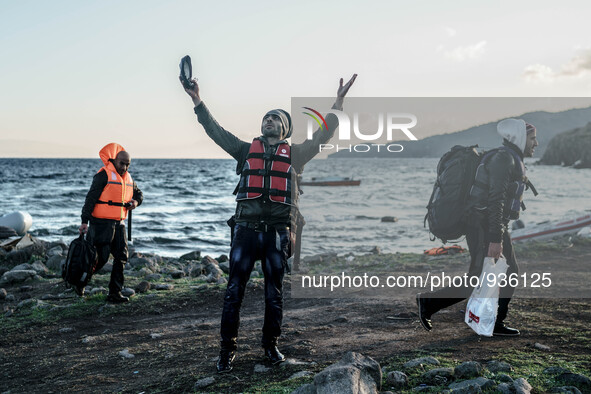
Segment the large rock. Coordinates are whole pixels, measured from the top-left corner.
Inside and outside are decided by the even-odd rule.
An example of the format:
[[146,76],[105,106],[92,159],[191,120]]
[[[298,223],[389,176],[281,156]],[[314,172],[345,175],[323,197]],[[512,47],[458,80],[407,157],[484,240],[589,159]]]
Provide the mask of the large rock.
[[0,300],[4,300],[7,296],[7,292],[4,288],[0,288]]
[[35,271],[40,275],[43,276],[47,275],[49,272],[48,268],[40,261],[36,261],[31,265],[31,269]]
[[591,380],[587,377],[583,375],[572,373],[563,373],[556,377],[556,381],[562,381],[570,385],[574,385],[591,389]]
[[519,378],[514,380],[513,385],[514,392],[517,394],[530,394],[532,389],[532,386],[528,383],[526,379],[522,378]]
[[481,364],[477,362],[473,361],[468,361],[456,366],[454,370],[454,374],[456,378],[466,378],[480,376],[483,374],[483,368]]
[[349,352],[338,362],[326,368],[314,377],[314,386],[318,394],[339,393],[345,394],[376,393],[380,390],[381,384],[382,374],[379,363],[370,357],[364,356],[358,353]]
[[33,244],[26,247],[22,249],[12,251],[6,254],[5,258],[5,263],[10,266],[14,266],[20,264],[30,261],[32,256],[38,256],[40,257],[45,256],[45,246],[43,242],[32,237],[31,239]]
[[181,256],[180,259],[181,260],[199,260],[201,257],[201,252],[199,251],[192,251]]
[[151,287],[150,282],[146,281],[142,281],[136,286],[135,291],[138,293],[143,293],[147,292],[150,288]]
[[63,263],[65,263],[65,259],[62,256],[58,255],[54,255],[48,259],[46,263],[46,267],[54,271],[55,272],[61,272],[61,268]]
[[21,283],[29,279],[33,279],[37,275],[36,271],[32,270],[12,270],[3,274],[3,275],[0,279],[0,285],[9,284]]
[[493,361],[488,362],[486,367],[489,371],[494,373],[501,372],[511,372],[514,368],[509,364],[505,362],[496,360],[491,360]]
[[138,269],[145,268],[153,272],[157,272],[159,269],[159,265],[155,257],[149,257],[142,255],[137,254],[128,261],[128,262],[134,269]]
[[25,263],[24,264],[20,264],[12,268],[11,271],[26,270],[31,270],[33,269],[31,264]]
[[582,394],[582,393],[577,387],[571,386],[562,386],[558,387],[555,387],[548,392],[553,393],[573,394]]
[[454,376],[454,372],[453,368],[436,368],[423,373],[421,377],[424,383],[430,384],[439,385],[445,384],[452,380]]
[[407,386],[408,384],[408,376],[404,373],[400,371],[391,371],[393,372],[389,372],[386,376],[386,381],[388,385],[396,389],[399,389]]
[[477,378],[454,383],[450,384],[449,387],[453,393],[460,390],[467,390],[471,387],[477,387],[482,391],[486,390],[495,386],[495,381],[491,380],[484,377],[477,377]]

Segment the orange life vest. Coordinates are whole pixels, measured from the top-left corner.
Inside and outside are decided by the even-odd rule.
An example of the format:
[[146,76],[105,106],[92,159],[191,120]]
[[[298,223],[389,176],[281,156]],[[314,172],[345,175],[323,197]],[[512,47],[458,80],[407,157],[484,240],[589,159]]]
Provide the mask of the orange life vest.
[[292,177],[291,154],[290,145],[286,143],[279,144],[274,154],[266,153],[263,142],[257,138],[252,143],[241,173],[240,182],[237,191],[237,201],[258,198],[262,196],[268,197],[271,201],[291,205],[293,205],[292,196]]
[[103,167],[98,171],[105,171],[108,177],[107,183],[96,204],[92,213],[93,218],[108,219],[120,221],[126,219],[128,210],[125,208],[125,204],[131,201],[133,197],[133,181],[131,175],[127,171],[122,178],[116,171],[111,163]]

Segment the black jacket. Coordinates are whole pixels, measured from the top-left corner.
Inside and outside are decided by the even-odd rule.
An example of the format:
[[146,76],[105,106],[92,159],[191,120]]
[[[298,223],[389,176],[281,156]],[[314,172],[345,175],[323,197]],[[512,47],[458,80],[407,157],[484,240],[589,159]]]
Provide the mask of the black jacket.
[[[96,221],[113,221],[108,219],[101,219],[93,218],[92,214],[95,205],[103,191],[104,187],[107,185],[108,177],[105,171],[100,171],[94,175],[91,187],[86,197],[82,212],[81,218],[83,223],[87,224],[89,220]],[[143,200],[143,194],[134,181],[133,184],[133,199],[137,201],[139,207]]]
[[[476,218],[484,221],[488,228],[490,242],[500,243],[509,221],[510,203],[515,195],[515,191],[508,186],[514,182],[520,180],[521,176],[519,165],[512,154],[503,149],[496,151],[488,161],[478,169],[475,180],[475,184],[470,193],[470,203]],[[513,150],[523,161],[523,154],[517,146],[505,140],[502,145]]]

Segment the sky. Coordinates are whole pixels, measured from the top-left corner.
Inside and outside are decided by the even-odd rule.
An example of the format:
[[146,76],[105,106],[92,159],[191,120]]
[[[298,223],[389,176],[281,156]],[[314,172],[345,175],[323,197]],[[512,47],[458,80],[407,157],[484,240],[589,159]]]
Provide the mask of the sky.
[[591,93],[591,26],[588,22],[591,6],[588,1],[518,1],[475,2],[471,1],[305,1],[291,2],[269,1],[231,2],[193,1],[64,1],[0,0],[0,157],[97,157],[99,149],[108,142],[119,142],[136,158],[225,158],[229,157],[208,138],[193,113],[192,103],[178,82],[179,60],[188,53],[193,59],[193,73],[199,80],[201,97],[219,123],[245,141],[258,136],[262,117],[269,108],[290,108],[291,97],[330,97],[336,94],[339,78],[359,74],[348,95],[360,97],[586,97]]

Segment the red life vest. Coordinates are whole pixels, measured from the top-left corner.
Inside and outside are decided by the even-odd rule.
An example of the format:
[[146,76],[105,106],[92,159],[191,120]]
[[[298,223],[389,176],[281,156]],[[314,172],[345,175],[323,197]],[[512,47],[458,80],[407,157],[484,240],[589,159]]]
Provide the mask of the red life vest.
[[96,218],[116,220],[118,221],[126,219],[127,215],[127,210],[124,205],[133,199],[133,181],[131,175],[127,171],[122,178],[114,168],[113,164],[109,163],[109,165],[102,167],[99,171],[104,171],[107,175],[108,179],[107,183],[96,204],[91,215]]
[[292,179],[291,152],[290,145],[286,143],[279,144],[274,154],[265,152],[265,148],[263,142],[258,138],[253,140],[245,162],[241,172],[240,182],[238,187],[236,201],[258,198],[262,196],[268,196],[271,201],[291,205],[293,205],[292,194]]

